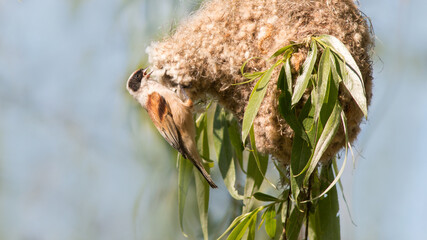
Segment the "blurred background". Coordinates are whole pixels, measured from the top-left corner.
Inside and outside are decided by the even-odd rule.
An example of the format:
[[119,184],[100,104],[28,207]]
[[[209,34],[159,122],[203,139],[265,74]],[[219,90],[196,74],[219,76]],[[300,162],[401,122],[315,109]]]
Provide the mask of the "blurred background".
[[[145,113],[125,91],[125,82],[129,74],[146,62],[145,49],[151,41],[160,40],[183,18],[199,7],[199,0],[72,0],[56,1],[0,0],[0,239],[38,240],[71,239],[182,239],[177,213],[177,171],[175,167],[175,153],[152,127]],[[425,174],[427,163],[425,156],[427,125],[427,27],[427,3],[423,0],[359,0],[360,8],[372,20],[376,36],[376,45],[374,57],[374,94],[367,121],[362,126],[362,131],[355,145],[356,154],[355,167],[348,165],[343,177],[344,189],[355,225],[351,221],[343,203],[341,202],[342,239],[423,239],[427,225],[427,192]],[[217,237],[226,227],[230,212],[236,210],[224,186],[211,193],[211,237]],[[200,237],[196,206],[189,196],[187,206],[185,229],[195,240]],[[219,181],[218,173],[213,172],[214,177]]]

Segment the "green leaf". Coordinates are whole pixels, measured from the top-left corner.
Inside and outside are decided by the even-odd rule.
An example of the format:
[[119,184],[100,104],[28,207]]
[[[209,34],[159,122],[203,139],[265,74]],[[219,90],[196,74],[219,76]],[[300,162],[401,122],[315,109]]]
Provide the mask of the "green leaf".
[[[255,222],[258,212],[260,211],[265,207],[263,206],[262,206],[255,209],[244,217],[237,225],[230,234],[227,239],[228,240],[240,240],[243,236],[248,228],[251,222],[255,217]],[[219,240],[221,238],[220,236]]]
[[286,51],[292,48],[296,45],[298,44],[291,44],[289,45],[288,45],[284,47],[281,48],[273,54],[270,58],[271,59],[272,59],[280,55]]
[[198,171],[197,169],[193,169],[194,174],[195,178],[196,191],[198,207],[199,211],[199,216],[201,224],[203,235],[205,240],[209,239],[208,238],[208,214],[210,187],[209,185],[203,177]]
[[249,133],[251,127],[266,93],[271,76],[276,65],[274,65],[264,73],[260,79],[256,84],[253,89],[251,94],[244,114],[242,128],[242,141],[244,142]]
[[275,202],[280,201],[279,199],[273,196],[260,192],[257,192],[252,196],[256,197],[254,198],[260,201],[264,201],[266,202],[271,201]]
[[246,172],[243,167],[243,155],[244,147],[242,142],[239,128],[239,124],[235,118],[233,118],[229,124],[228,132],[229,132],[230,139],[232,146],[233,146],[236,157],[243,172],[246,173]]
[[[309,240],[326,240],[333,239],[340,240],[340,222],[338,213],[339,209],[338,197],[335,185],[328,193],[328,195],[323,198],[319,200],[315,206],[314,211],[310,211],[309,220]],[[326,188],[334,178],[332,170],[331,163],[327,165],[322,166],[320,177],[320,188]]]
[[279,97],[279,111],[285,120],[295,133],[295,137],[300,137],[307,141],[308,143],[308,137],[301,124],[290,105],[290,95],[282,93]]
[[316,134],[315,135],[314,116],[315,109],[311,101],[312,97],[310,96],[307,100],[301,111],[300,115],[298,116],[298,120],[301,122],[309,140],[308,142],[310,147],[314,146]]
[[218,162],[219,169],[225,184],[231,196],[237,200],[242,200],[243,196],[239,194],[235,187],[236,180],[236,176],[235,167],[233,156],[233,150],[231,145],[230,138],[228,132],[228,122],[225,117],[225,114],[223,109],[218,106],[215,112],[213,127],[214,145],[217,154]]
[[315,112],[314,119],[318,119],[320,115],[320,113],[327,91],[328,84],[331,67],[330,50],[328,46],[324,51],[320,59],[319,63],[318,82],[316,88],[316,94],[315,98],[316,98]]
[[[312,155],[313,147],[315,143],[316,134],[316,130],[314,126],[314,122],[313,118],[315,109],[311,103],[311,96],[310,96],[303,107],[299,116],[298,119],[303,122],[303,134],[306,134],[307,138],[302,138],[306,141],[297,140],[294,138],[292,149],[291,160],[291,174],[294,178],[298,177],[298,183],[302,188],[302,182],[303,178],[299,176],[304,173],[308,169],[309,165],[310,156]],[[294,197],[294,192],[292,192]]]
[[285,90],[286,82],[285,84],[286,79],[286,75],[284,67],[282,65],[279,75],[277,84],[277,88],[283,91],[285,91]]
[[338,129],[340,121],[340,115],[342,110],[340,106],[338,101],[336,101],[335,106],[328,120],[327,121],[322,133],[317,143],[311,160],[310,161],[310,165],[305,176],[304,181],[304,186],[308,186],[308,181],[311,174],[316,167],[323,154],[326,150],[336,133]]
[[285,227],[285,232],[287,239],[288,240],[297,240],[299,236],[300,230],[305,218],[305,213],[300,211],[296,206],[292,210],[288,220]]
[[231,85],[240,85],[249,83],[255,80],[265,73],[265,71],[264,71],[249,73],[244,72],[244,69],[246,65],[250,60],[255,59],[259,59],[259,57],[251,57],[243,63],[240,70],[243,77],[244,77],[250,80],[242,82],[241,82],[233,84]]
[[227,240],[238,240],[242,239],[242,238],[249,226],[251,219],[249,216],[248,218],[246,218],[237,225],[230,234],[227,238]]
[[[279,82],[281,82],[281,87],[283,88],[282,93],[279,97],[279,111],[288,124],[292,129],[295,133],[296,137],[301,137],[309,143],[308,137],[300,121],[297,117],[291,105],[291,101],[292,91],[291,93],[292,85],[291,87],[292,82],[289,63],[289,58],[285,64],[285,67],[282,67],[279,77]],[[286,77],[287,80],[283,79]]]
[[286,202],[285,200],[282,204],[282,207],[280,212],[281,216],[281,222],[284,223],[286,222],[286,220],[288,212],[288,204],[290,204],[290,201],[288,197],[289,197],[288,194],[289,194],[289,190],[286,190],[283,195],[286,196]]
[[243,208],[243,212],[249,212],[252,207],[253,203],[253,193],[257,192],[259,189],[264,180],[263,176],[265,173],[267,169],[267,159],[260,161],[261,167],[261,173],[257,165],[255,158],[253,154],[249,154],[249,157],[247,165],[247,173],[244,191],[244,195],[245,197],[243,201],[244,206]]
[[249,83],[254,81],[259,77],[253,77],[255,78],[251,78],[247,81],[230,84],[233,86],[241,85]]
[[[335,187],[336,183],[339,182],[341,175],[342,175],[346,165],[347,159],[348,149],[347,147],[348,143],[348,139],[346,121],[345,116],[343,111],[341,111],[340,115],[342,119],[342,122],[344,126],[344,129],[346,141],[345,144],[346,144],[345,151],[345,156],[342,167],[341,168],[334,179],[333,180],[320,195],[310,200],[306,200],[308,201],[312,201],[320,198],[327,193],[334,187]],[[344,199],[345,201],[345,198],[343,194]],[[335,160],[331,161],[334,162]]]
[[[297,178],[293,173],[291,168],[290,173],[290,179],[291,187],[290,185],[293,200],[294,200],[297,207],[299,208],[298,196],[299,196],[301,190],[300,189],[300,185],[302,185],[303,184],[298,184],[296,177]],[[292,155],[291,156],[292,158]]]
[[345,69],[344,64],[341,60],[340,61],[337,55],[333,53],[334,54],[330,54],[331,68],[333,78],[332,78],[336,83],[338,86],[343,80],[343,78],[341,69]]
[[[340,178],[339,177],[338,184],[341,190],[341,194],[344,202],[346,206],[347,211],[351,221],[352,222],[354,226],[358,226],[355,223],[353,218],[351,212],[348,202],[347,202],[343,187],[342,183]],[[334,173],[337,174],[338,170],[337,162],[337,158],[335,157],[333,160],[333,165]],[[345,151],[346,151],[345,156],[345,158],[347,158],[347,154],[348,148],[347,145]],[[346,159],[344,159],[344,162],[346,162]],[[342,167],[341,169],[343,169]]]
[[255,232],[256,228],[257,216],[256,214],[255,217],[252,218],[249,224],[249,229],[248,233],[247,240],[255,240],[256,230]]
[[287,60],[286,58],[285,67],[285,73],[287,85],[287,89],[291,96],[292,96],[292,76],[290,62],[290,58],[288,58]]
[[[337,54],[341,61],[345,62],[345,70],[348,74],[348,78],[344,76],[343,81],[344,85],[350,93],[354,99],[365,116],[367,116],[367,103],[365,89],[364,84],[360,70],[351,54],[344,44],[340,40],[333,36],[329,35],[322,35],[317,38],[325,44],[331,47],[332,50]],[[346,73],[342,71],[342,75],[346,75]]]
[[178,188],[178,192],[179,218],[180,226],[182,233],[186,238],[187,236],[188,235],[184,232],[183,221],[184,210],[188,188],[190,181],[192,177],[191,174],[193,166],[193,164],[188,160],[184,158],[179,154],[179,167]]
[[242,222],[242,220],[247,218],[251,213],[251,212],[244,214],[237,217],[236,217],[230,225],[220,237],[218,237],[218,240],[224,237],[231,229],[235,228],[238,224]]
[[291,157],[290,178],[291,184],[291,188],[292,196],[295,202],[298,207],[298,196],[302,187],[303,177],[299,175],[304,172],[312,154],[312,149],[307,142],[302,139],[303,138],[294,137],[292,148]]
[[274,204],[272,205],[266,209],[266,211],[264,215],[265,217],[265,229],[270,238],[274,238],[276,234],[276,215],[275,206]]
[[261,169],[264,167],[262,167],[260,162],[265,160],[265,164],[263,161],[263,166],[264,164],[266,169],[268,166],[268,156],[262,156],[262,155],[258,153],[256,146],[254,132],[253,126],[252,125],[250,132],[250,141],[252,149],[252,154],[254,155],[257,166],[264,179],[265,180],[275,189],[277,190],[278,189],[267,177],[266,179],[265,172]]
[[313,71],[317,56],[317,43],[314,41],[312,41],[310,50],[307,55],[306,59],[303,64],[302,67],[302,74],[297,77],[295,86],[292,98],[292,105],[294,105],[299,102],[307,87]]
[[263,74],[266,72],[254,72],[252,73],[244,73],[243,76],[248,79],[253,80],[257,79],[258,78]]
[[[306,141],[298,137],[294,137],[292,148],[291,157],[290,176],[291,190],[292,196],[298,209],[299,208],[298,197],[302,188],[303,176],[298,176],[303,172],[307,165],[311,155],[311,148]],[[297,175],[294,173],[300,173]]]
[[[210,187],[209,185],[201,174],[199,174],[198,170],[194,168],[193,171],[195,177],[196,193],[200,220],[203,234],[205,240],[208,240],[208,211],[209,203]],[[206,114],[203,114],[200,122],[197,128],[197,138],[198,148],[202,150],[200,155],[208,156],[210,155],[209,151],[209,147],[207,129],[207,119]],[[209,173],[209,168],[205,168],[208,173]]]

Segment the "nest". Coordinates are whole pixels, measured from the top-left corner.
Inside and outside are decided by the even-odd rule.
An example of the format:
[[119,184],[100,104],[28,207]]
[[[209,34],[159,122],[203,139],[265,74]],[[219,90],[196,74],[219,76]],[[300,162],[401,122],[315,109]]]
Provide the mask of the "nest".
[[[293,42],[301,42],[311,36],[324,34],[333,35],[343,42],[351,52],[362,73],[369,106],[372,94],[372,65],[369,54],[373,45],[371,30],[366,19],[352,0],[233,0],[213,0],[207,2],[196,12],[181,23],[173,34],[147,48],[150,65],[153,71],[152,76],[173,86],[179,84],[185,87],[188,96],[194,100],[212,98],[217,100],[220,104],[231,112],[241,121],[255,82],[241,85],[232,84],[245,81],[240,72],[240,68],[245,61],[252,57],[260,57],[246,66],[248,70],[258,71],[267,69],[271,63],[264,60],[278,49]],[[279,91],[276,87],[278,72],[274,72],[266,94],[254,123],[256,145],[259,151],[271,155],[284,164],[288,164],[290,160],[293,132],[277,110]],[[347,117],[348,133],[351,142],[356,138],[360,130],[359,126],[363,118],[363,114],[348,92],[341,88],[338,97]],[[346,144],[342,127],[338,132],[325,153],[321,161],[327,161]],[[303,48],[292,57],[291,61],[294,72],[298,71],[305,58],[307,50]]]

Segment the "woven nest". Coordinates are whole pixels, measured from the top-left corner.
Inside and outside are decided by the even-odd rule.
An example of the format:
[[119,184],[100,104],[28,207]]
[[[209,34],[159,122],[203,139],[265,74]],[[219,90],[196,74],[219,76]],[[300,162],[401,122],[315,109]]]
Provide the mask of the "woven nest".
[[[371,30],[366,19],[352,0],[228,0],[213,0],[207,2],[196,12],[181,23],[172,35],[152,44],[147,50],[150,66],[154,71],[152,76],[173,86],[179,84],[186,87],[187,93],[193,100],[204,99],[215,99],[224,107],[230,111],[241,121],[251,92],[255,83],[236,85],[232,84],[245,81],[240,72],[241,65],[252,56],[261,58],[250,62],[247,67],[248,71],[265,70],[272,63],[264,61],[278,49],[293,42],[300,42],[310,36],[324,34],[333,35],[343,42],[351,52],[362,73],[369,106],[372,94],[372,67],[369,53],[373,44]],[[254,123],[256,145],[259,151],[271,155],[284,164],[288,164],[290,160],[293,132],[278,111],[278,97],[280,93],[276,87],[278,72],[274,72],[266,94]],[[340,88],[339,99],[347,118],[349,140],[353,141],[359,133],[363,114],[348,92]],[[336,135],[321,161],[327,161],[346,144],[342,127]],[[297,72],[305,59],[307,48],[302,48],[291,58],[292,71]],[[306,100],[309,92],[305,96]]]

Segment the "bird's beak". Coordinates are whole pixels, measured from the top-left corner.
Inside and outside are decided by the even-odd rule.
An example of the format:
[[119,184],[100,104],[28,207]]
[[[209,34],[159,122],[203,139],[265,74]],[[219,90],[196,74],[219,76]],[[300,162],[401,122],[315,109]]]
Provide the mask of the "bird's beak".
[[144,69],[143,70],[143,76],[147,78],[145,79],[149,79],[149,78],[151,75],[153,71],[150,71],[148,74],[148,69],[149,71],[148,67]]
[[153,70],[147,74],[146,77],[148,80],[149,78],[153,72]]

